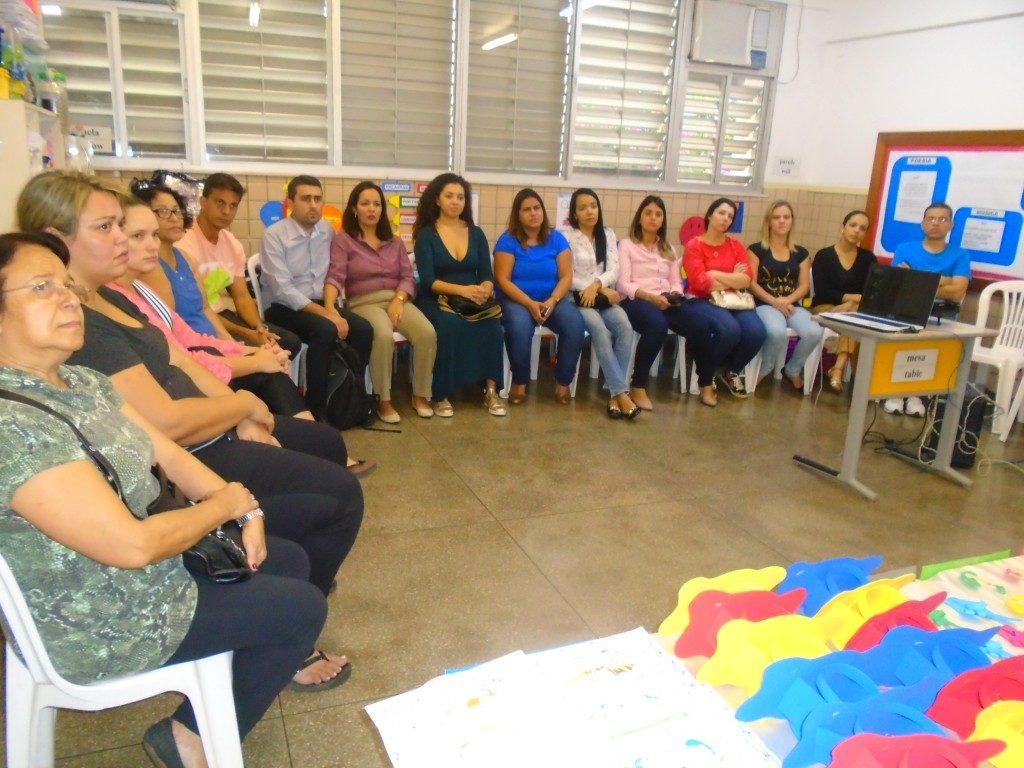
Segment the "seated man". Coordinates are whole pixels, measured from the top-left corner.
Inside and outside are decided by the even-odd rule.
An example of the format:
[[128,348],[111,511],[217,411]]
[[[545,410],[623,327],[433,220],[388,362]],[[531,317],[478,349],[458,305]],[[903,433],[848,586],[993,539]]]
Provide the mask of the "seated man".
[[[924,240],[902,243],[896,248],[892,265],[937,273],[941,275],[936,299],[959,304],[965,297],[971,275],[971,262],[969,253],[959,247],[948,244],[946,240],[953,226],[953,211],[947,203],[935,202],[925,210],[922,226],[925,236]],[[926,410],[921,397],[909,397],[905,401],[901,398],[890,398],[885,401],[884,410],[891,414],[905,413],[909,415],[924,417]]]
[[326,402],[326,387],[332,351],[338,339],[344,340],[356,350],[363,366],[368,362],[373,338],[372,326],[366,320],[345,310],[324,304],[324,285],[330,263],[330,247],[335,231],[323,218],[323,190],[321,182],[315,177],[300,174],[289,182],[287,193],[291,208],[290,215],[266,229],[261,240],[262,289],[267,303],[265,312],[267,319],[296,333],[309,347],[307,354],[307,402],[316,416],[321,418]]
[[[246,190],[232,174],[214,173],[206,179],[200,199],[201,208],[194,224],[176,244],[192,258],[198,269],[197,278],[209,300],[210,308],[217,316],[210,319],[220,333],[222,328],[235,339],[257,348],[275,339],[294,359],[301,346],[301,341],[294,333],[279,327],[268,326],[259,316],[258,308],[246,284],[246,259],[242,245],[229,230]],[[229,301],[235,306],[233,312],[229,307]]]

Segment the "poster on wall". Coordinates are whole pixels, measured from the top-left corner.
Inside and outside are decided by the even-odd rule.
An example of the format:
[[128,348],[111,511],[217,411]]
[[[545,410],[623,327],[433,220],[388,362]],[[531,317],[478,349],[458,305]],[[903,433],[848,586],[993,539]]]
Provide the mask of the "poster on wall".
[[953,209],[953,226],[948,242],[971,252],[973,276],[986,279],[1024,279],[1024,140],[1019,146],[979,144],[975,146],[895,144],[881,145],[883,134],[879,138],[884,161],[880,180],[875,178],[878,173],[878,156],[872,180],[873,205],[871,209],[875,224],[873,249],[880,257],[891,258],[898,244],[923,239],[921,224],[925,208],[933,202],[945,202]]

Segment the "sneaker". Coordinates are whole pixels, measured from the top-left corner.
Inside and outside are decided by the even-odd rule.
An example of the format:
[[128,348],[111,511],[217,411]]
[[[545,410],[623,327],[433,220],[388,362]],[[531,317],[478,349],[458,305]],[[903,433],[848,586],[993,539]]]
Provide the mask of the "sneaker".
[[734,397],[741,398],[745,398],[749,395],[746,391],[744,378],[742,374],[731,372],[727,372],[719,377],[726,388]]
[[452,406],[447,398],[443,400],[432,404],[434,414],[443,418],[450,418],[455,414]]
[[922,399],[916,396],[906,398],[904,413],[911,416],[918,417],[924,417],[926,414],[926,408]]
[[507,410],[504,401],[501,399],[496,390],[489,389],[485,391],[484,404],[490,414],[494,416],[506,416]]
[[894,415],[904,413],[904,400],[901,398],[889,398],[884,401],[883,409],[886,413]]

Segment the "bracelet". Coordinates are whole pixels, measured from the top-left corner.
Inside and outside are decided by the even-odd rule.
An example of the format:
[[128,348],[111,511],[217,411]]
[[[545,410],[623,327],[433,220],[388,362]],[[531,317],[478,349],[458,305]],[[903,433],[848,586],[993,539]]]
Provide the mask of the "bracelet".
[[248,523],[257,518],[265,518],[265,514],[261,508],[257,507],[257,508],[239,517],[235,521],[239,528],[243,528]]

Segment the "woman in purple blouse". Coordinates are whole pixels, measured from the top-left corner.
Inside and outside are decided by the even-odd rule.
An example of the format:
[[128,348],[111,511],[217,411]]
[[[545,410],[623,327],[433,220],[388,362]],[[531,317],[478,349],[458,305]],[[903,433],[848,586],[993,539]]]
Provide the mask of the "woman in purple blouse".
[[388,220],[383,190],[373,182],[363,180],[352,190],[343,213],[342,228],[331,245],[330,268],[325,283],[325,300],[331,290],[345,297],[348,308],[372,324],[374,335],[369,367],[372,384],[380,399],[378,417],[386,423],[398,423],[401,418],[391,403],[391,377],[395,330],[406,337],[412,346],[413,362],[412,406],[419,416],[429,418],[435,414],[429,403],[437,344],[435,330],[429,321],[411,301],[416,291],[410,260],[402,239],[394,235]]

